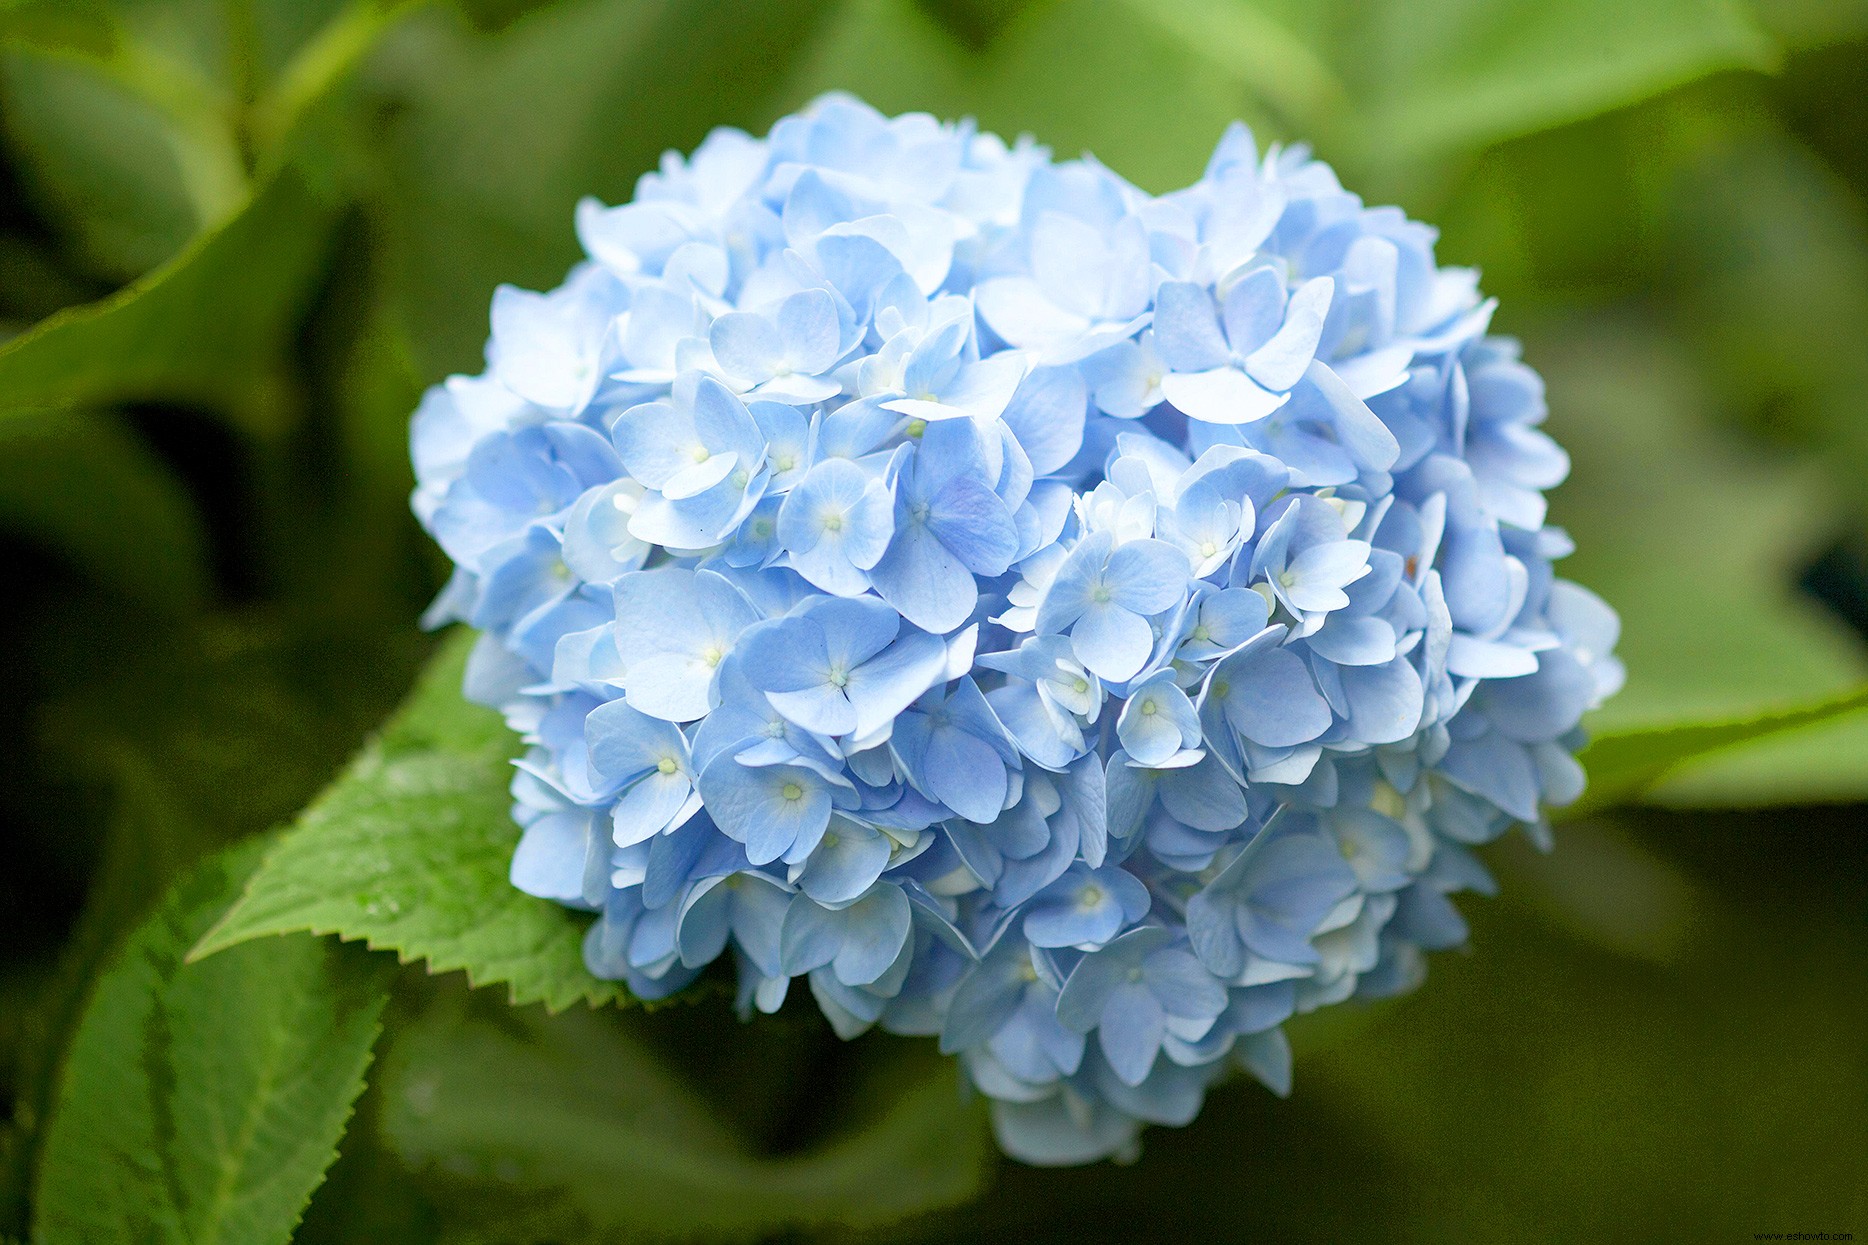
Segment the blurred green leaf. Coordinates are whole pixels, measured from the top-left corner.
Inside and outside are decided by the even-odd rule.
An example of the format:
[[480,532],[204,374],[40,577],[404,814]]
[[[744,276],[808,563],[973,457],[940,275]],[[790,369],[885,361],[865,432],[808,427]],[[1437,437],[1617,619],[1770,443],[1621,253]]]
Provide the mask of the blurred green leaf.
[[[1578,551],[1560,565],[1561,574],[1593,588],[1620,612],[1624,624],[1619,652],[1629,671],[1627,687],[1590,718],[1590,730],[1602,735],[1727,718],[1746,718],[1852,691],[1868,678],[1868,656],[1851,630],[1793,587],[1797,570],[1826,532],[1836,504],[1813,464],[1782,459],[1721,436],[1700,415],[1713,399],[1680,347],[1631,317],[1598,314],[1531,326],[1527,357],[1549,380],[1550,431],[1573,455],[1571,479],[1553,496],[1551,517],[1574,535]],[[1794,802],[1806,773],[1796,767],[1753,775],[1775,799]],[[1856,765],[1848,785],[1868,795],[1868,770]]]
[[[1867,686],[1806,707],[1733,719],[1603,735],[1594,738],[1579,758],[1589,776],[1589,786],[1582,800],[1561,812],[1567,818],[1617,803],[1639,794],[1694,761],[1715,753],[1723,764],[1730,749],[1846,719],[1868,706]],[[1793,758],[1784,758],[1764,780],[1769,794],[1795,772]],[[1830,770],[1825,756],[1804,757],[1798,769],[1817,779]],[[1729,771],[1723,781],[1734,784]]]
[[381,227],[390,302],[426,379],[480,366],[492,290],[502,281],[536,289],[557,283],[579,252],[572,229],[573,205],[586,194],[622,202],[666,148],[691,148],[714,124],[762,124],[777,114],[769,99],[788,63],[779,51],[806,45],[833,6],[830,0],[780,0],[751,7],[725,0],[569,0],[524,15],[496,35],[479,34],[441,16],[405,31],[380,67],[378,87],[394,98],[398,119],[381,142],[378,192],[372,206]]
[[1814,47],[1868,35],[1868,0],[1754,0],[1759,20],[1773,35],[1794,47]]
[[423,652],[422,640],[411,628],[392,632],[256,614],[220,614],[180,621],[127,611],[105,594],[66,598],[66,608],[44,617],[26,637],[46,683],[36,714],[41,746],[53,763],[85,779],[115,784],[119,755],[131,755],[199,829],[202,844],[213,847],[277,824],[302,808],[383,716]]
[[41,1161],[34,1238],[42,1242],[285,1242],[331,1160],[368,1065],[385,996],[386,972],[357,950],[301,937],[254,943],[207,964],[185,965],[182,956],[229,900],[261,852],[257,842],[213,860],[181,882],[102,977],[74,1040]]
[[[1771,70],[1777,63],[1777,48],[1737,0],[1593,0],[1556,4],[1541,0],[1447,0],[1433,4],[1344,5],[1334,20],[1338,38],[1327,43],[1350,86],[1357,105],[1356,155],[1390,166],[1483,145],[1610,111],[1718,71],[1732,69]],[[1309,9],[1295,0],[1276,0],[1278,8],[1292,12]]]
[[69,5],[27,0],[0,11],[0,75],[3,79],[8,134],[26,161],[39,197],[103,275],[132,279],[175,253],[196,233],[220,225],[242,207],[250,191],[280,164],[295,126],[350,70],[410,0],[270,0],[232,5],[213,0],[85,0]]
[[[65,1049],[97,975],[179,871],[228,843],[288,816],[305,802],[386,708],[381,680],[394,685],[411,663],[408,637],[326,632],[247,616],[185,618],[128,608],[120,594],[89,587],[50,598],[53,609],[29,601],[8,638],[21,682],[19,736],[28,746],[12,749],[9,833],[22,853],[20,872],[46,866],[48,849],[77,868],[94,861],[82,911],[58,953],[56,966],[18,1006],[20,1052],[4,1084],[13,1117],[0,1131],[0,1227],[24,1223],[20,1206]],[[34,876],[13,879],[12,894],[48,884]]]
[[1863,799],[1864,758],[1868,758],[1868,712],[1859,711],[1813,720],[1808,725],[1776,731],[1711,755],[1700,761],[1689,761],[1666,773],[1646,795],[1647,802],[1679,807],[1762,807],[1780,804],[1849,803]]
[[913,0],[851,0],[823,39],[801,55],[781,98],[791,108],[828,89],[851,90],[885,112],[924,111],[947,118],[970,116],[1007,138],[1026,132],[1064,158],[1088,151],[1127,179],[1152,190],[1166,190],[1196,178],[1227,124],[1241,116],[1262,129],[1277,129],[1271,115],[1222,58],[1190,49],[1179,32],[1138,13],[1127,0],[1066,0],[1022,8],[980,53],[967,48]]
[[165,466],[116,417],[100,413],[26,412],[0,421],[0,525],[66,556],[97,579],[159,609],[186,610],[203,604],[209,588],[205,536],[191,498]]
[[1675,124],[1693,138],[1672,179],[1662,228],[1672,267],[1683,288],[1677,315],[1719,384],[1729,414],[1745,417],[1772,435],[1828,453],[1836,480],[1868,510],[1868,354],[1860,340],[1868,319],[1868,212],[1845,183],[1807,148],[1764,116],[1734,125],[1708,107],[1680,117]]
[[0,348],[0,419],[21,408],[102,404],[133,399],[166,399],[203,403],[226,411],[251,432],[271,434],[291,420],[291,402],[278,374],[287,331],[300,310],[323,258],[334,210],[300,173],[288,166],[259,191],[248,207],[220,229],[202,235],[167,264],[100,302],[61,311]]
[[918,5],[932,18],[973,49],[980,50],[987,48],[1005,27],[1025,12],[1058,0],[915,0]]
[[597,980],[584,967],[581,949],[584,920],[558,905],[520,893],[507,878],[519,831],[510,817],[508,787],[516,741],[494,712],[465,702],[459,687],[472,635],[455,635],[388,726],[276,844],[234,905],[190,954],[196,960],[259,937],[301,931],[365,940],[372,949],[397,951],[403,960],[424,959],[435,972],[464,969],[473,985],[505,983],[514,1004],[541,1001],[556,1011],[577,1002],[622,1002],[629,997],[619,984]]
[[773,1157],[751,1152],[726,1115],[721,1119],[638,1036],[658,1015],[574,1012],[550,1019],[525,1009],[498,1026],[441,1009],[400,1029],[384,1065],[382,1130],[391,1148],[433,1180],[457,1241],[522,1242],[761,1239],[787,1228],[816,1226],[869,1227],[965,1200],[979,1190],[991,1153],[979,1111],[964,1102],[951,1063],[930,1050],[890,1045],[883,1073],[846,1088],[842,1100],[859,1104],[847,1131],[818,1146]]
[[[37,197],[94,268],[112,279],[131,279],[172,255],[196,233],[233,213],[247,194],[247,172],[232,121],[233,104],[216,73],[214,50],[198,44],[221,24],[222,14],[212,4],[121,6],[123,15],[96,1],[65,6],[26,3],[9,10],[0,69],[8,139],[26,162]],[[139,20],[140,29],[126,29],[124,16]]]
[[[1242,3],[1238,0],[1126,0],[1130,9],[1164,34],[1171,35],[1193,59],[1209,61],[1243,83],[1249,92],[1269,104],[1287,123],[1299,129],[1317,130],[1334,120],[1349,105],[1347,87],[1321,53],[1329,46],[1327,38],[1307,43],[1276,3]],[[1309,26],[1313,13],[1299,20]]]

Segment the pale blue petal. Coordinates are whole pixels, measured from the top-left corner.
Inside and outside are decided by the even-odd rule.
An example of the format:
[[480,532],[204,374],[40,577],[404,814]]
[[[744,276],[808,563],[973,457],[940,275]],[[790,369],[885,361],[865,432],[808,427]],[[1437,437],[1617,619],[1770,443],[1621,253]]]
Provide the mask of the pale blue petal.
[[842,944],[830,965],[838,982],[851,986],[864,985],[875,981],[888,971],[900,955],[913,925],[909,900],[899,887],[879,882],[868,895],[842,911],[844,930]]
[[750,384],[757,383],[774,375],[784,360],[784,345],[778,328],[765,316],[746,312],[729,312],[714,320],[709,330],[709,341],[716,359],[727,374]]
[[1115,604],[1140,615],[1153,615],[1174,607],[1185,597],[1189,581],[1187,557],[1167,542],[1149,539],[1129,542],[1116,549],[1109,557],[1104,574]]
[[1210,294],[1204,287],[1184,282],[1169,281],[1162,284],[1157,293],[1154,323],[1155,349],[1165,363],[1179,372],[1200,372],[1225,365],[1230,356]]
[[653,772],[629,788],[620,796],[613,810],[613,836],[616,847],[629,847],[653,837],[667,828],[686,807],[693,794],[692,784],[684,772],[669,773]]
[[1166,1014],[1152,993],[1141,983],[1122,982],[1112,991],[1097,1030],[1099,1043],[1112,1070],[1128,1085],[1138,1085],[1146,1078],[1159,1052],[1166,1030]]
[[985,483],[966,476],[957,476],[941,486],[931,500],[927,521],[928,529],[972,572],[985,577],[1004,574],[1018,550],[1018,529],[1003,501]]
[[909,621],[929,632],[944,634],[958,627],[971,616],[978,597],[977,580],[925,523],[901,522],[887,552],[868,574],[877,591]]
[[1146,620],[1127,610],[1111,604],[1092,604],[1081,613],[1071,630],[1073,649],[1084,666],[1100,677],[1111,682],[1124,682],[1142,669],[1154,647],[1154,635]]
[[776,318],[777,330],[783,341],[785,362],[795,371],[813,375],[829,370],[835,363],[840,352],[841,330],[835,302],[828,293],[820,289],[809,289],[789,296],[779,307]]
[[898,715],[930,688],[942,680],[946,662],[946,648],[937,637],[921,633],[911,633],[853,671],[844,690],[857,710],[856,738],[866,738]]
[[1286,314],[1286,292],[1283,278],[1272,268],[1260,266],[1234,282],[1227,294],[1223,309],[1225,329],[1231,353],[1236,356],[1246,356],[1255,352],[1276,334]]
[[1218,693],[1224,685],[1223,708],[1227,721],[1243,736],[1265,747],[1286,747],[1311,741],[1328,729],[1333,717],[1302,659],[1286,649],[1271,649],[1227,659],[1217,667],[1210,695]]
[[1285,403],[1290,395],[1272,393],[1256,383],[1235,367],[1228,365],[1197,372],[1174,372],[1162,380],[1164,397],[1176,408],[1191,418],[1218,425],[1243,425],[1263,419]]
[[835,819],[808,859],[798,882],[804,893],[821,904],[837,905],[852,902],[872,885],[888,865],[891,853],[891,841],[875,829],[842,819]]
[[699,788],[708,811],[725,835],[745,845],[749,861],[759,866],[779,858],[801,840],[816,842],[829,822],[832,801],[824,781],[808,769],[786,765],[751,768],[728,756],[715,759],[700,775]]
[[1267,389],[1280,392],[1291,389],[1304,375],[1316,353],[1334,291],[1334,281],[1327,276],[1307,281],[1293,293],[1285,310],[1284,323],[1270,339],[1249,353],[1245,361],[1245,369],[1252,378]]

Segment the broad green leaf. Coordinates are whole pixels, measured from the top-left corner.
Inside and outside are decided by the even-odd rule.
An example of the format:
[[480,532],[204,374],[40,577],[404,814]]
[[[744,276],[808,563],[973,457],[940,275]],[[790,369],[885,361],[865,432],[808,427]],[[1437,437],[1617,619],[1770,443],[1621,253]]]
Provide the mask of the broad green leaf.
[[0,348],[0,419],[21,408],[102,404],[135,399],[162,399],[202,403],[224,409],[253,431],[270,432],[283,425],[291,413],[278,374],[288,328],[300,311],[323,255],[335,209],[294,168],[286,167],[256,194],[252,202],[221,229],[202,235],[168,263],[102,301],[61,311]]
[[[1340,38],[1329,45],[1355,97],[1357,116],[1352,145],[1361,159],[1388,166],[1488,144],[1612,110],[1724,69],[1773,69],[1778,51],[1737,0],[1570,0],[1443,0],[1433,4],[1391,2],[1369,8],[1351,3],[1338,10]],[[1296,0],[1277,0],[1277,8],[1302,11]]]
[[222,25],[216,5],[125,6],[122,15],[102,2],[61,6],[41,3],[16,6],[10,14],[0,65],[7,138],[23,160],[29,188],[100,274],[120,281],[136,277],[177,252],[192,236],[235,212],[248,191],[247,174],[233,120],[235,108],[201,41]]
[[164,610],[184,609],[201,604],[208,590],[205,538],[191,498],[165,466],[114,415],[55,411],[26,413],[0,421],[0,527],[61,553],[101,582]]
[[[925,1042],[883,1042],[879,1068],[840,1088],[838,1100],[852,1105],[850,1123],[826,1142],[769,1157],[753,1151],[735,1126],[736,1111],[709,1109],[687,1078],[723,1075],[712,1068],[676,1070],[651,1048],[652,1030],[668,1013],[570,1012],[552,1019],[528,1009],[491,1024],[442,1008],[400,1031],[384,1065],[382,1131],[392,1150],[428,1176],[458,1241],[760,1240],[790,1227],[870,1227],[966,1200],[980,1187],[990,1154],[978,1105],[965,1103],[953,1067]],[[789,1070],[751,1067],[752,1082],[716,1086],[715,1098],[763,1097]],[[822,1081],[803,1084],[803,1107],[833,1091]],[[849,1075],[852,1051],[833,1051],[838,1073]],[[707,1019],[735,1028],[724,1008]],[[754,1032],[728,1033],[727,1038],[755,1042]],[[755,1025],[784,1024],[781,1018],[761,1018]]]
[[405,325],[424,377],[480,367],[492,291],[501,281],[537,289],[556,284],[579,253],[572,227],[573,205],[585,194],[620,203],[667,148],[692,148],[715,124],[765,125],[778,114],[768,98],[787,66],[787,52],[807,43],[833,6],[828,0],[783,0],[754,6],[720,0],[570,0],[525,14],[496,35],[478,34],[441,12],[405,31],[382,76],[402,107],[380,145],[378,189],[373,207],[381,227],[392,308]]
[[1806,725],[1776,731],[1694,761],[1687,762],[1666,773],[1647,794],[1648,802],[1679,807],[1753,807],[1777,804],[1854,803],[1863,799],[1863,767],[1868,758],[1868,711],[1859,710],[1813,719]]
[[385,996],[386,968],[354,949],[300,937],[251,944],[206,964],[184,964],[184,954],[235,892],[261,850],[258,842],[210,861],[177,886],[101,979],[73,1042],[39,1169],[34,1238],[45,1245],[113,1242],[240,1243],[285,1242],[331,1160],[370,1060]]
[[[1530,0],[1458,0],[1320,4],[1299,0],[1123,0],[1119,6],[1056,6],[1025,26],[1034,47],[1055,49],[1055,59],[1068,65],[1083,23],[1128,28],[1127,40],[1140,47],[1152,34],[1177,43],[1183,64],[1221,67],[1233,84],[1236,111],[1254,112],[1244,100],[1269,109],[1281,137],[1311,141],[1356,170],[1395,170],[1622,107],[1722,69],[1772,67],[1777,49],[1733,0],[1662,0],[1634,5],[1602,0],[1553,4]],[[1149,119],[1172,130],[1180,123],[1172,106],[1155,106]],[[1097,79],[1077,92],[1085,96],[1111,85]]]
[[300,931],[365,940],[372,949],[395,950],[404,961],[424,960],[433,972],[464,969],[473,984],[506,983],[513,1003],[541,1001],[555,1011],[581,1000],[594,1004],[628,998],[621,986],[593,978],[584,967],[580,944],[587,918],[517,891],[507,875],[520,832],[510,817],[508,789],[516,741],[494,712],[466,703],[459,687],[471,636],[455,635],[387,728],[271,849],[239,899],[191,953],[197,960],[255,938]]
[[[1629,671],[1627,687],[1587,721],[1599,736],[1721,719],[1745,719],[1851,692],[1868,679],[1868,657],[1858,636],[1793,586],[1800,566],[1831,528],[1836,505],[1816,466],[1726,438],[1696,415],[1712,401],[1700,376],[1676,346],[1629,316],[1600,316],[1533,323],[1526,328],[1527,360],[1544,372],[1549,386],[1549,431],[1572,452],[1572,476],[1552,497],[1551,519],[1574,535],[1578,551],[1558,565],[1561,574],[1593,588],[1620,612],[1624,626],[1619,652]],[[1754,770],[1760,795],[1791,803],[1810,775],[1793,766],[1773,778]],[[1821,775],[1833,799],[1842,788],[1868,795],[1868,768],[1856,764],[1843,775]]]
[[295,123],[344,75],[406,5],[405,0],[266,0],[231,5],[214,0],[25,0],[0,14],[0,75],[3,79],[9,137],[28,163],[32,186],[102,274],[129,280],[176,253],[196,233],[218,226],[240,209],[252,185],[276,168]]
[[[1807,731],[1841,721],[1846,729],[1859,725],[1846,721],[1868,707],[1868,687],[1806,707],[1740,718],[1604,735],[1592,740],[1580,758],[1589,776],[1589,786],[1581,802],[1561,812],[1566,818],[1635,797],[1700,759],[1716,754],[1718,765],[1696,785],[1689,779],[1684,790],[1717,791],[1722,784],[1740,793],[1755,789],[1739,779],[1744,774],[1768,799],[1792,767],[1818,780],[1832,772],[1851,796],[1859,796],[1860,777],[1832,764],[1844,758],[1823,753],[1811,758],[1795,758],[1796,750],[1809,748]],[[1780,757],[1759,776],[1760,761],[1744,762],[1751,751],[1743,746],[1766,742],[1777,748],[1788,743],[1792,755]],[[1844,729],[1839,738],[1859,742],[1860,730]],[[1732,749],[1743,749],[1735,769],[1728,754]],[[1833,731],[1818,736],[1818,740],[1838,738]],[[1868,749],[1854,754],[1857,761],[1868,756]]]

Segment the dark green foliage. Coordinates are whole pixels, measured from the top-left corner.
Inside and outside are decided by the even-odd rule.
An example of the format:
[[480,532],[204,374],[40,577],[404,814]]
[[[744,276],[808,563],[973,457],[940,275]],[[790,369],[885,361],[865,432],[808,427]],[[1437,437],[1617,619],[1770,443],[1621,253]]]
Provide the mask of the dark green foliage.
[[302,937],[256,943],[206,964],[184,964],[184,953],[230,898],[263,846],[255,840],[191,872],[128,941],[100,979],[73,1040],[42,1152],[34,1218],[34,1238],[42,1242],[285,1242],[331,1160],[369,1063],[385,995],[385,967],[356,949]]

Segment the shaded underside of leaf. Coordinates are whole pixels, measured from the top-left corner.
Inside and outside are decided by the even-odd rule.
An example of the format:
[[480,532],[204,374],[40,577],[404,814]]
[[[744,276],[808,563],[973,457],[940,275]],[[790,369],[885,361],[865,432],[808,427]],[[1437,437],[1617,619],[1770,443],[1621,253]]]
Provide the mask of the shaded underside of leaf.
[[331,934],[427,963],[432,971],[465,970],[473,984],[507,984],[513,1003],[542,1002],[555,1011],[577,1002],[621,1002],[629,997],[619,984],[597,980],[584,967],[581,946],[586,918],[514,889],[507,876],[518,837],[507,792],[516,742],[495,713],[464,701],[459,687],[472,636],[464,632],[453,637],[428,670],[402,711],[268,853],[239,899],[192,953],[198,959],[254,938],[290,932]]
[[48,1245],[70,1242],[284,1243],[330,1162],[367,1068],[386,996],[384,967],[357,950],[301,937],[253,943],[206,964],[184,964],[183,955],[230,899],[261,853],[256,841],[211,860],[189,875],[134,934],[97,986],[75,1038],[41,1159],[34,1238]]

